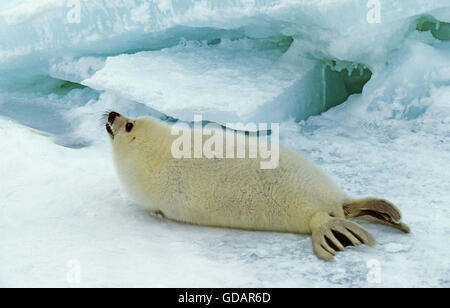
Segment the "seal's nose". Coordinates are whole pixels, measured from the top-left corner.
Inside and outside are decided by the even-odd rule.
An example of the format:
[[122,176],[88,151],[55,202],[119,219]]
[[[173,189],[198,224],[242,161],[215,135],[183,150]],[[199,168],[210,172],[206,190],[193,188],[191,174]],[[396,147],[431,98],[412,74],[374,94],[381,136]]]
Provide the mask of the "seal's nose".
[[113,123],[116,117],[120,117],[120,114],[116,112],[110,112],[108,116],[108,121],[110,124],[114,124]]

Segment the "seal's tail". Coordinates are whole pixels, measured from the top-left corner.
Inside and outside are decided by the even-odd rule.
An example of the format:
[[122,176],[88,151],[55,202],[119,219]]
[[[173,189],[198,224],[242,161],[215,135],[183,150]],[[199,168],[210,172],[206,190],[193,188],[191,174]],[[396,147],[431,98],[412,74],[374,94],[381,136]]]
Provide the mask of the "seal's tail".
[[391,226],[400,230],[406,233],[410,233],[410,228],[405,224],[401,222],[401,214],[397,207],[396,207],[391,203],[385,200],[373,198],[364,198],[366,199],[361,199],[350,202],[343,205],[344,212],[347,218],[359,218],[374,222]]

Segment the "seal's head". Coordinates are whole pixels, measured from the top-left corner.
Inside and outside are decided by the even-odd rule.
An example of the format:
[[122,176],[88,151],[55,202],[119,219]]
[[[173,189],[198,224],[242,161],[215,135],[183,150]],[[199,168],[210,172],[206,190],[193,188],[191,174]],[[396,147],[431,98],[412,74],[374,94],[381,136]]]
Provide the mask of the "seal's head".
[[132,149],[139,149],[143,150],[143,147],[150,147],[159,148],[160,144],[158,140],[161,135],[161,130],[164,126],[160,122],[153,118],[149,117],[129,118],[115,111],[112,111],[105,114],[105,127],[114,148],[116,152],[119,148],[122,151],[128,151]]
[[144,191],[136,179],[145,178],[152,172],[156,172],[156,166],[163,165],[162,162],[172,158],[171,152],[172,136],[170,133],[170,128],[155,118],[149,117],[130,118],[117,112],[113,111],[104,114],[105,126],[111,142],[111,148],[115,165],[122,182],[128,191],[135,195],[139,195],[137,191]]
[[149,142],[149,132],[150,130],[147,123],[148,122],[147,118],[129,118],[124,115],[114,111],[112,111],[105,114],[104,115],[106,122],[105,127],[111,142],[113,155],[116,161],[116,165],[121,166],[124,168],[130,168],[129,161],[138,160],[135,155],[139,155],[145,151],[145,144]]
[[136,119],[130,119],[114,111],[107,113],[107,118],[106,129],[112,141],[116,138],[128,138],[131,136],[130,134],[133,130],[136,124]]

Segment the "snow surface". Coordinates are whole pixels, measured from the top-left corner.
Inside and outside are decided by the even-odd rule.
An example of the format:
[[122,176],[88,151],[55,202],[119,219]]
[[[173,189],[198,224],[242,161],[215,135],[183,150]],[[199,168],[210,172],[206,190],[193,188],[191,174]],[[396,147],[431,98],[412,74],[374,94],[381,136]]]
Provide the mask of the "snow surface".
[[[314,1],[273,0],[81,1],[80,23],[69,23],[67,15],[74,1],[0,1],[0,286],[155,286],[155,287],[450,287],[450,42],[435,35],[446,31],[444,24],[450,22],[449,0],[381,1],[381,24],[371,24],[366,19],[367,1]],[[310,236],[215,229],[180,224],[149,215],[123,193],[111,163],[108,139],[101,121],[101,113],[113,109],[131,116],[163,113],[189,120],[193,112],[202,112],[204,119],[225,122],[239,120],[281,121],[281,143],[305,155],[330,174],[345,191],[355,196],[383,196],[398,205],[413,234],[400,234],[398,231],[380,225],[362,223],[378,239],[375,248],[351,248],[339,254],[331,264],[320,261],[313,255]],[[344,103],[329,109],[335,103],[328,96],[331,93],[343,93],[341,79],[327,74],[326,66],[337,72],[367,67],[374,73],[361,94],[351,95]],[[440,32],[415,31],[420,20],[439,21]],[[79,284],[70,279],[74,262],[80,264],[81,274]],[[380,283],[370,279],[374,263],[380,266]]]

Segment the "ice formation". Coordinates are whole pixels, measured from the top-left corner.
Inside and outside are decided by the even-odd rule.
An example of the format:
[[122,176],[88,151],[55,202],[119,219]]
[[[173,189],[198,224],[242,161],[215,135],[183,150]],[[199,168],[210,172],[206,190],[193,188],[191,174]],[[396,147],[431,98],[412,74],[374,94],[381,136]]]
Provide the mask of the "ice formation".
[[[449,191],[450,143],[450,6],[449,0],[367,0],[154,0],[68,0],[0,1],[0,190],[0,286],[71,286],[66,277],[68,261],[77,259],[83,267],[80,286],[450,286],[450,261],[445,243],[450,235]],[[365,225],[380,241],[374,249],[351,250],[338,255],[334,264],[323,264],[312,255],[309,238],[295,235],[264,234],[183,226],[147,216],[121,192],[109,159],[107,139],[99,119],[102,111],[114,109],[132,116],[161,113],[190,122],[195,114],[202,114],[204,119],[218,122],[255,121],[280,122],[282,143],[313,160],[329,173],[349,194],[383,196],[399,205],[414,233],[407,237],[379,226]],[[381,279],[379,283],[368,279],[370,259],[380,265]]]
[[[427,31],[442,40],[449,40],[447,1],[419,1],[414,5],[405,5],[400,2],[347,0],[338,2],[328,1],[281,1],[277,0],[251,1],[101,1],[48,1],[26,1],[4,4],[0,17],[1,34],[0,59],[2,75],[0,82],[6,88],[33,79],[40,84],[40,78],[47,76],[86,85],[98,91],[108,91],[184,120],[192,120],[192,113],[203,113],[205,118],[216,121],[236,120],[281,121],[293,117],[299,121],[322,112],[345,101],[351,94],[360,93],[372,74],[390,71],[386,65],[395,51],[402,48],[407,40],[418,31]],[[380,8],[379,21],[370,11]]]

